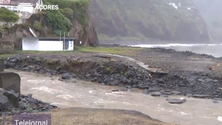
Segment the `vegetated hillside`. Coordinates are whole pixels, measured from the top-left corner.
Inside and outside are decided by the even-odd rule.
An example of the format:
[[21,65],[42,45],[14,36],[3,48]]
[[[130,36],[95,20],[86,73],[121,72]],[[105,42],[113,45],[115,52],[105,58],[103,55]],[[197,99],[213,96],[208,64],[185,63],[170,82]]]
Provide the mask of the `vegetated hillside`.
[[29,33],[28,27],[25,26],[28,25],[32,28],[34,29],[35,33],[39,36],[48,36],[59,37],[61,30],[62,38],[65,31],[66,37],[69,31],[69,37],[73,37],[82,41],[83,45],[96,46],[99,44],[96,31],[92,22],[90,14],[88,10],[90,2],[89,0],[65,0],[61,1],[55,0],[43,0],[44,4],[49,5],[59,5],[59,10],[48,10],[40,12],[37,14],[33,14],[28,20],[27,18],[27,23],[20,26],[17,25],[13,27],[10,27],[4,31],[3,36],[3,38],[18,41],[18,38],[20,38],[24,36],[33,36]]
[[212,41],[221,41],[222,39],[222,6],[222,0],[193,0],[205,20],[209,30],[211,34]]
[[[134,40],[143,40],[156,39],[164,41],[180,41],[205,42],[209,42],[209,37],[207,29],[204,21],[200,15],[198,11],[189,11],[182,8],[177,9],[170,5],[169,4],[170,0],[91,0],[90,11],[100,40],[104,40],[108,39],[119,40],[126,38],[136,38],[138,38]],[[191,0],[187,0],[189,4],[194,5]]]

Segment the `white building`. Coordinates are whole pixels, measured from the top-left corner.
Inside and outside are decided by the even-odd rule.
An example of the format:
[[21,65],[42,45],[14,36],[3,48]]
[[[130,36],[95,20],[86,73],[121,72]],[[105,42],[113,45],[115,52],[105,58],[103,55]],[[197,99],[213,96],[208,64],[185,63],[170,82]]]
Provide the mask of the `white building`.
[[70,39],[66,38],[65,40],[63,39],[60,40],[60,38],[56,38],[50,37],[52,38],[46,37],[23,37],[22,40],[22,50],[28,51],[26,50],[37,51],[72,51],[74,48],[74,38],[68,38]]
[[40,11],[35,7],[38,5],[43,5],[43,1],[41,0],[0,0],[0,7],[4,7],[19,14],[20,15],[22,15],[21,18],[26,19],[30,17],[33,13],[37,13]]

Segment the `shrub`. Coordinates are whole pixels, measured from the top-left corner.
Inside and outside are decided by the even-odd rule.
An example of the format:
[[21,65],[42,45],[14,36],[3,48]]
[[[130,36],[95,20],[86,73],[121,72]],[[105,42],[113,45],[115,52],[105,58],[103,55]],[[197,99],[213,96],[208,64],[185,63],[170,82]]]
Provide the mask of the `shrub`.
[[68,18],[68,19],[73,20],[74,16],[74,14],[73,10],[69,8],[64,8],[66,9],[60,9],[60,12]]
[[51,11],[49,10],[46,12],[47,16],[46,20],[49,26],[52,26],[50,27],[54,30],[69,31],[70,31],[70,30],[72,26],[72,25],[71,21],[60,12],[61,11],[56,10],[55,12],[55,10]]
[[35,30],[40,31],[41,31],[41,27],[42,27],[40,22],[39,21],[35,21],[33,26]]

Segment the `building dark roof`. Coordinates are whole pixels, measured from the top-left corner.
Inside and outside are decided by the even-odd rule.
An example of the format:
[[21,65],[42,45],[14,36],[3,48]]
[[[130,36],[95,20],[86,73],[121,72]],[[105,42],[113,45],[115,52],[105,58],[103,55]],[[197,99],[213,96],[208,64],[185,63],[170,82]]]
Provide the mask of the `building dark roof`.
[[[38,37],[39,40],[60,40],[60,38],[58,37]],[[76,38],[69,38],[70,40],[74,40]],[[61,40],[64,40],[64,37],[61,37]],[[68,40],[68,37],[66,37],[65,40]]]
[[11,4],[18,5],[20,3],[31,3],[35,5],[38,1],[39,0],[11,0]]
[[[41,40],[60,40],[60,37],[22,37],[25,38],[35,38]],[[69,39],[72,40],[76,39],[71,37]],[[62,42],[64,39],[64,37],[61,37]],[[68,40],[68,36],[67,38],[66,36],[65,40]]]

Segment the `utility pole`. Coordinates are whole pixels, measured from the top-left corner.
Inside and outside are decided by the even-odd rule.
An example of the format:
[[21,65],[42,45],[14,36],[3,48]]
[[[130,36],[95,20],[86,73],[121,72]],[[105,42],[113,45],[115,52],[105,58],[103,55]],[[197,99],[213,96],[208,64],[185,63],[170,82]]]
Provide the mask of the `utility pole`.
[[65,31],[64,33],[64,51],[65,49]]
[[68,45],[68,50],[70,45],[69,40],[69,31],[68,34],[68,43],[67,41]]
[[60,42],[61,40],[61,29],[60,31]]

